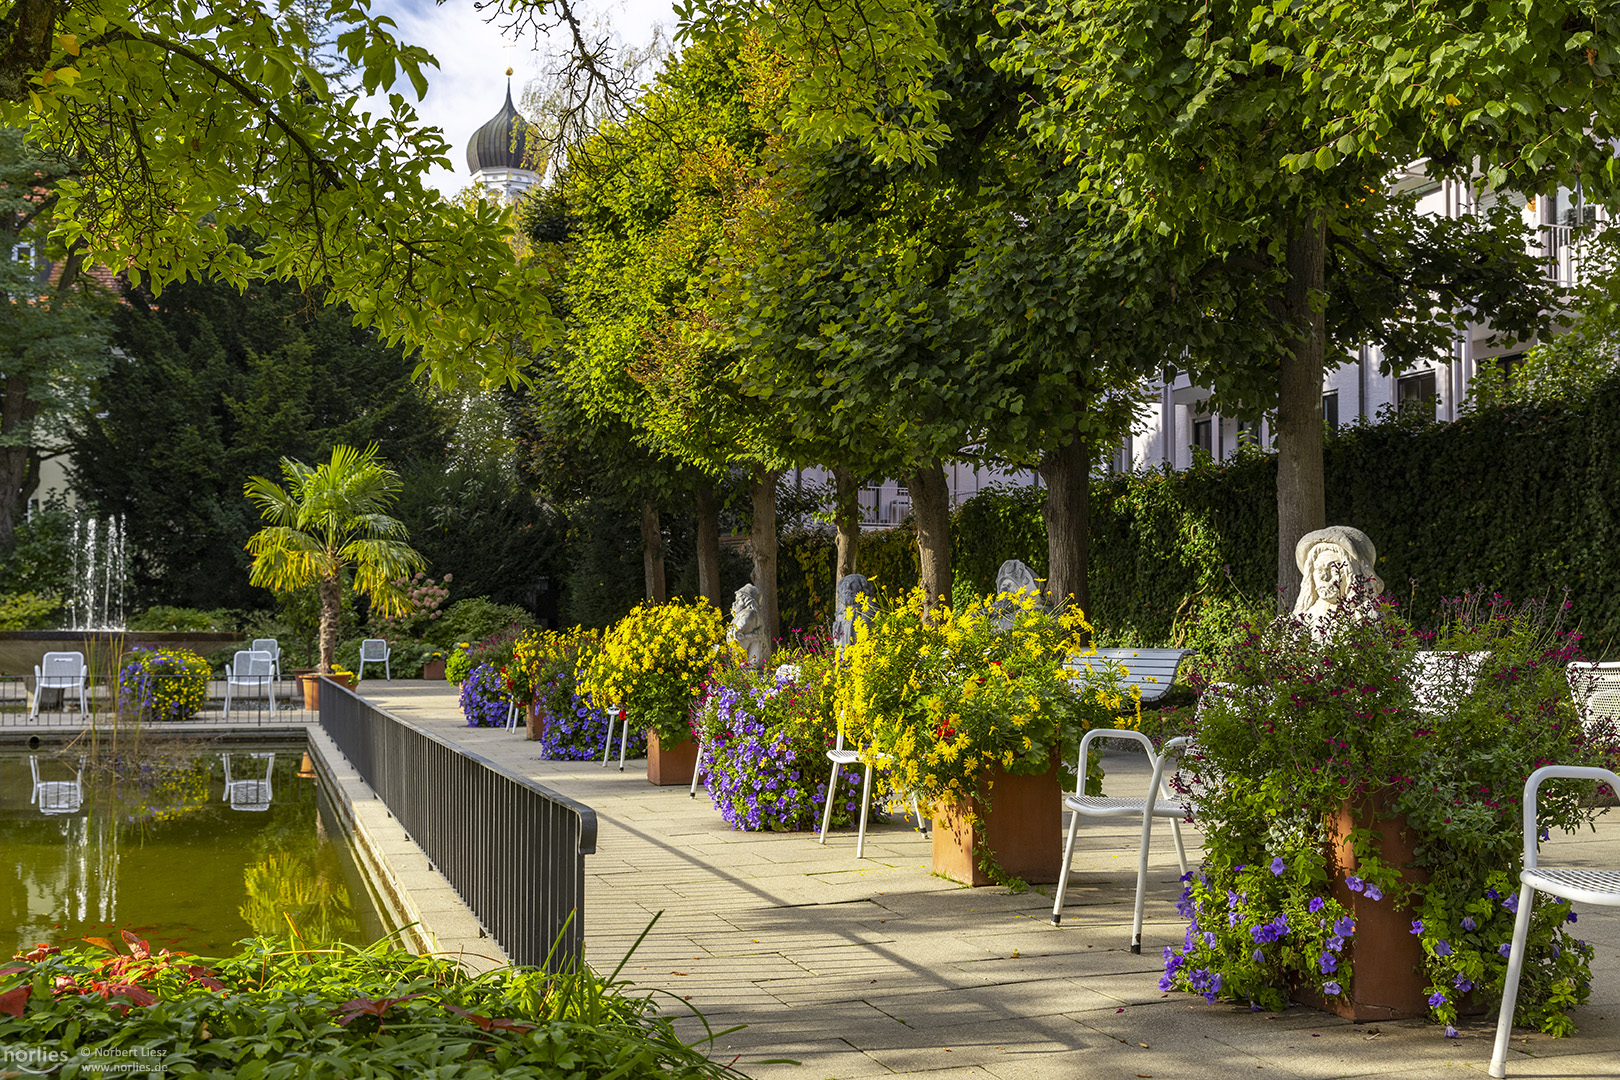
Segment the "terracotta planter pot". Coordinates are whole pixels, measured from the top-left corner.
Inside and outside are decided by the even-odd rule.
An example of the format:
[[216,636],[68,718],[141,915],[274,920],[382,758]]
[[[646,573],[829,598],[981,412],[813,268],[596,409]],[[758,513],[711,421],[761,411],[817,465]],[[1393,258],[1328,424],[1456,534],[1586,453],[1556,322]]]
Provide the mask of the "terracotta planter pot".
[[319,708],[319,693],[321,676],[313,674],[302,674],[297,677],[303,695],[304,707],[307,711],[316,712]]
[[535,703],[531,703],[526,708],[527,717],[526,724],[528,741],[538,741],[542,738],[544,718]]
[[662,747],[656,733],[649,732],[648,741],[647,775],[649,783],[659,786],[690,785],[696,767],[698,754],[698,745],[695,740],[688,738],[669,748]]
[[989,874],[977,864],[976,847],[985,846],[995,857],[1005,874],[1035,885],[1058,882],[1062,869],[1061,791],[1055,758],[1049,771],[1036,775],[1009,775],[998,766],[989,770],[989,808],[976,799],[971,803],[978,825],[969,824],[969,805],[964,802],[935,804],[932,838],[932,872],[977,887],[993,884]]
[[425,661],[423,670],[422,679],[430,681],[442,681],[446,679],[445,663],[443,659]]
[[351,690],[357,688],[358,684],[358,679],[354,676],[342,677],[332,674],[328,674],[323,677],[335,683],[346,687]]
[[1345,955],[1353,965],[1354,976],[1344,983],[1345,994],[1328,1002],[1312,988],[1302,988],[1297,996],[1307,1003],[1357,1022],[1414,1018],[1427,1015],[1427,980],[1422,971],[1424,956],[1420,938],[1410,932],[1415,913],[1387,897],[1375,902],[1349,890],[1344,880],[1357,869],[1349,835],[1353,828],[1373,829],[1379,838],[1380,856],[1385,863],[1403,869],[1403,880],[1415,883],[1427,882],[1427,873],[1415,865],[1415,837],[1403,817],[1380,818],[1375,810],[1378,800],[1366,797],[1345,801],[1329,823],[1331,837],[1328,855],[1333,877],[1332,894],[1351,911],[1356,921],[1356,933],[1347,943]]

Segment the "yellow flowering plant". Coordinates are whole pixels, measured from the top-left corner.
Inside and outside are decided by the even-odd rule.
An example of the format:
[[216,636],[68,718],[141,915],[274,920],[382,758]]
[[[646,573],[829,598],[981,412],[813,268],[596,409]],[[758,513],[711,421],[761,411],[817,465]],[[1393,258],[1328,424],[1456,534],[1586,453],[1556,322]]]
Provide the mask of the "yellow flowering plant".
[[[865,757],[886,763],[896,788],[938,800],[987,799],[989,772],[995,766],[1012,775],[1034,775],[1052,768],[1055,755],[1066,774],[1072,769],[1079,737],[1090,726],[1108,726],[1130,700],[1110,678],[1093,676],[1077,684],[1064,665],[1092,653],[1090,626],[1076,608],[1048,615],[1029,594],[1005,594],[926,614],[920,590],[902,604],[878,613],[844,654],[845,670],[837,691],[837,706],[846,722],[846,739],[864,747]],[[1065,786],[1072,788],[1073,777],[1065,774]]]
[[705,600],[640,605],[603,635],[600,648],[582,652],[575,678],[578,692],[601,708],[617,705],[626,709],[636,724],[656,733],[662,746],[671,747],[691,736],[691,711],[712,666],[729,647],[723,615]]

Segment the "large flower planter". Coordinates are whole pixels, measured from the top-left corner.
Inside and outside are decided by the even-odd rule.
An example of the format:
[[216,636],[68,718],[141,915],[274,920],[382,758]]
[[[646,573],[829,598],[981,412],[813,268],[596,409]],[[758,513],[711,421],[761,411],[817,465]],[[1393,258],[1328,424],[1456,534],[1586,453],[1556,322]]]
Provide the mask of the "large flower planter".
[[537,704],[532,702],[527,706],[526,713],[527,717],[526,721],[527,737],[529,741],[539,741],[543,738],[545,714],[541,712]]
[[663,747],[656,733],[649,731],[648,742],[647,775],[649,783],[659,786],[690,785],[696,767],[699,747],[695,740],[688,738],[669,748]]
[[998,766],[988,771],[989,806],[978,800],[935,804],[932,837],[932,870],[936,874],[976,887],[995,883],[974,852],[982,848],[993,854],[1004,875],[1037,885],[1057,882],[1062,871],[1061,793],[1055,758],[1051,769],[1038,775],[1009,775]]
[[1381,860],[1391,866],[1401,868],[1404,880],[1418,884],[1427,881],[1427,874],[1415,864],[1415,836],[1403,817],[1379,818],[1373,799],[1346,800],[1330,821],[1329,864],[1333,874],[1332,895],[1351,910],[1357,928],[1344,953],[1353,966],[1353,977],[1344,983],[1344,995],[1331,999],[1315,998],[1309,990],[1297,995],[1310,1004],[1357,1022],[1419,1018],[1428,1014],[1427,979],[1423,971],[1424,955],[1420,937],[1411,933],[1415,913],[1388,896],[1376,901],[1348,888],[1346,878],[1355,873],[1357,865],[1350,838],[1352,828],[1373,829],[1379,839]]
[[422,678],[428,681],[444,681],[446,677],[446,662],[442,659],[426,661],[424,664]]
[[298,675],[297,677],[302,693],[305,711],[316,712],[319,708],[319,692],[321,677],[316,673]]

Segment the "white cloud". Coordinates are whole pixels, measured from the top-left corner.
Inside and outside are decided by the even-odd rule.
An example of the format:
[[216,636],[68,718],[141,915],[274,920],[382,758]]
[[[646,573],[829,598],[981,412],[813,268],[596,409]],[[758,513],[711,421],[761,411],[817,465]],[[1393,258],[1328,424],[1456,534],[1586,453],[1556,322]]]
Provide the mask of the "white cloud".
[[[396,34],[403,42],[424,47],[437,58],[440,67],[428,70],[428,92],[418,103],[406,79],[395,88],[411,101],[424,123],[441,128],[452,147],[453,171],[434,170],[426,179],[446,194],[452,194],[470,183],[465,157],[469,137],[501,108],[507,81],[503,70],[509,66],[516,72],[512,80],[514,101],[519,100],[524,85],[551,66],[547,55],[535,51],[532,37],[517,40],[503,37],[497,24],[475,9],[473,0],[447,0],[442,6],[431,0],[372,0],[373,14],[390,16],[397,24]],[[621,0],[612,4],[585,0],[577,6],[584,18],[603,14],[628,44],[646,44],[658,24],[674,31],[673,0]],[[559,39],[553,46],[542,42],[542,48],[559,53],[565,44]],[[385,111],[374,104],[371,111]]]

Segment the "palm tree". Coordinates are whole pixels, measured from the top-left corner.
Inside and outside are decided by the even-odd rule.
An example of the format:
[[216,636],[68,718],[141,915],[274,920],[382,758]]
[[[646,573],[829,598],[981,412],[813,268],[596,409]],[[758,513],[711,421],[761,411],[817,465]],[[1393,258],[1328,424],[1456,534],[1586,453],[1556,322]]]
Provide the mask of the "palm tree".
[[280,464],[285,486],[263,477],[250,477],[244,492],[270,523],[251,538],[245,548],[253,556],[249,583],[281,592],[312,586],[318,587],[321,611],[319,672],[330,673],[338,636],[343,576],[352,573],[354,591],[368,596],[374,611],[384,616],[404,614],[409,606],[404,591],[395,583],[426,567],[423,558],[405,542],[406,527],[388,513],[402,485],[399,476],[380,456],[374,443],[362,450],[346,446],[334,447],[330,461],[315,468],[284,457]]

